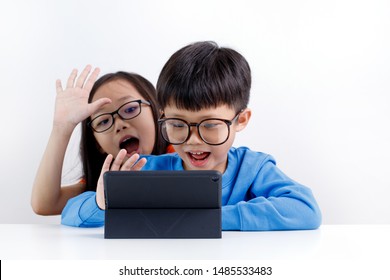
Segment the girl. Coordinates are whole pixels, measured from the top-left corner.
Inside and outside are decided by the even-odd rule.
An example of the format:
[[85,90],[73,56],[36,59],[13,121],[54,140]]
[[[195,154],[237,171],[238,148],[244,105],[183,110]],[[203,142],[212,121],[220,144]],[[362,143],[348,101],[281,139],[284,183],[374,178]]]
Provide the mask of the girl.
[[[138,74],[123,72],[107,74],[95,81],[100,71],[97,67],[93,70],[88,64],[78,77],[76,68],[70,75],[64,90],[60,80],[56,80],[56,88],[57,92],[53,125],[49,141],[38,169],[33,187],[31,204],[34,212],[40,215],[59,215],[69,199],[86,191],[95,191],[103,163],[108,154],[117,155],[121,149],[128,158],[133,154],[159,154],[167,152],[167,145],[159,136],[157,121],[160,112],[157,104],[155,88],[150,82]],[[80,122],[82,127],[80,150],[84,174],[84,178],[74,185],[61,187],[62,168],[67,146],[73,131]]]

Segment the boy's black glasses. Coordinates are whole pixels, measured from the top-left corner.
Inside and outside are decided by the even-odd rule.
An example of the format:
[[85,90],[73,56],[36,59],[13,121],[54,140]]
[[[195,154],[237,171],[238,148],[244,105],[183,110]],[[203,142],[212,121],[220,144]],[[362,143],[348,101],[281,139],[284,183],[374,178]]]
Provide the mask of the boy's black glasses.
[[190,138],[191,132],[191,127],[196,127],[198,134],[203,141],[207,144],[212,145],[220,145],[224,143],[228,140],[230,133],[230,127],[233,123],[239,116],[242,111],[241,111],[231,120],[221,119],[217,118],[213,118],[205,119],[198,123],[190,123],[182,119],[176,118],[160,118],[158,121],[162,136],[164,140],[173,145],[179,145],[185,143]]
[[98,116],[91,120],[87,125],[92,128],[94,132],[100,133],[106,131],[112,127],[114,123],[114,115],[117,114],[121,119],[125,120],[129,120],[134,118],[141,114],[141,104],[151,105],[150,102],[142,100],[135,100],[128,102],[119,107],[116,111],[109,113],[105,113]]

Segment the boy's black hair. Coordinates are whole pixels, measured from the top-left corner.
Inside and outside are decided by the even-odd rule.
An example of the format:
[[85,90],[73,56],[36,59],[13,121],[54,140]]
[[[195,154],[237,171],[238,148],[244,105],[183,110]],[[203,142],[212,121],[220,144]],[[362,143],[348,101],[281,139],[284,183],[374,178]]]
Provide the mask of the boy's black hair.
[[178,108],[193,111],[198,111],[202,109],[216,107],[222,105],[226,105],[238,112],[248,106],[251,84],[251,71],[248,63],[242,55],[233,49],[218,46],[215,42],[206,41],[204,42],[198,42],[185,46],[173,54],[164,66],[161,72],[156,86],[159,105],[164,109],[168,105],[172,104]]
[[[89,102],[90,104],[97,90],[106,83],[117,80],[123,80],[132,84],[144,99],[151,103],[151,107],[156,129],[156,138],[152,154],[162,154],[166,152],[167,144],[160,135],[159,128],[157,124],[157,120],[160,115],[160,108],[158,105],[156,95],[156,91],[153,85],[146,79],[140,75],[133,73],[120,71],[115,73],[109,73],[99,78],[94,84],[89,96]],[[101,152],[94,136],[92,129],[86,124],[92,119],[89,117],[83,121],[81,126],[82,130],[80,148],[80,153],[83,166],[84,177],[86,182],[86,190],[96,191],[96,188],[98,179],[100,175],[102,166],[107,154]]]

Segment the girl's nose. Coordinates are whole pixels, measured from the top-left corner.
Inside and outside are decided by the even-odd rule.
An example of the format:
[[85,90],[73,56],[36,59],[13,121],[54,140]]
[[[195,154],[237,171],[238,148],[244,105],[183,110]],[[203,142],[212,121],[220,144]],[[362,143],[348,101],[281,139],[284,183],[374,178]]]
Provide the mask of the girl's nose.
[[113,118],[115,130],[117,133],[122,130],[128,127],[128,124],[125,119],[124,121],[120,116],[116,114]]

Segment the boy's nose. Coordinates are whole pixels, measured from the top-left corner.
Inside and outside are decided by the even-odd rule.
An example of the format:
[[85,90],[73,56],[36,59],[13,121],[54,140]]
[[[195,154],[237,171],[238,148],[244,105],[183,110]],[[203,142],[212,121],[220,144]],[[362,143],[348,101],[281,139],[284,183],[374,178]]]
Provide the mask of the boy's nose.
[[188,140],[187,139],[186,143],[192,145],[198,144],[202,144],[203,142],[203,141],[200,136],[196,127],[191,127],[190,130],[190,134]]

